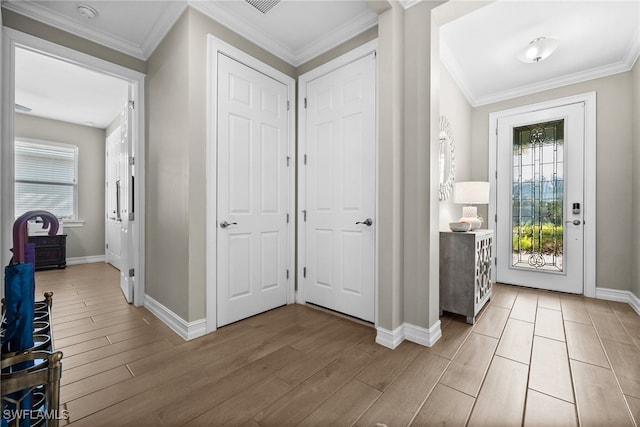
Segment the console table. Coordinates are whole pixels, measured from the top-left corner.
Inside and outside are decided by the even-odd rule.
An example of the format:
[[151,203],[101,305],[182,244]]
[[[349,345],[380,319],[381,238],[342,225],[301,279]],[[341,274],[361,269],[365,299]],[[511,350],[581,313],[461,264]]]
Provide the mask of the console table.
[[493,230],[478,230],[469,232],[440,232],[440,260],[439,264],[440,272],[440,312],[446,311],[466,316],[467,323],[474,324],[476,316],[492,295],[491,271],[493,246]]
[[56,235],[52,236],[44,235],[39,235],[35,236],[29,236],[28,239],[29,243],[35,244],[35,270],[41,270],[55,268],[59,268],[61,269],[66,267],[66,239],[67,235]]

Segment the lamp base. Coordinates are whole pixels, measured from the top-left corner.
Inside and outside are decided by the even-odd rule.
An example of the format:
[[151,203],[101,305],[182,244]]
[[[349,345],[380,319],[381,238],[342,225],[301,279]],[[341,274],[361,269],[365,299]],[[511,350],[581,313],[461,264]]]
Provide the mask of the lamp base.
[[480,219],[476,216],[477,217],[464,217],[460,218],[459,222],[461,222],[470,224],[470,231],[476,230],[476,229],[480,228],[480,227],[482,223]]

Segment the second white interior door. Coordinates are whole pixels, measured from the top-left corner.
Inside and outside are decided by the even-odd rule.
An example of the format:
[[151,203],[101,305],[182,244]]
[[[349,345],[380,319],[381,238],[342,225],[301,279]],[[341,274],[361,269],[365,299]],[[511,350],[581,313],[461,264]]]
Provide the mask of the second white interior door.
[[376,184],[375,113],[376,97],[375,74],[375,53],[371,54],[309,81],[302,90],[306,90],[307,106],[304,116],[305,123],[306,165],[302,165],[306,178],[306,222],[301,223],[306,243],[304,251],[304,299],[309,302],[368,321],[374,322],[375,304],[375,204]]

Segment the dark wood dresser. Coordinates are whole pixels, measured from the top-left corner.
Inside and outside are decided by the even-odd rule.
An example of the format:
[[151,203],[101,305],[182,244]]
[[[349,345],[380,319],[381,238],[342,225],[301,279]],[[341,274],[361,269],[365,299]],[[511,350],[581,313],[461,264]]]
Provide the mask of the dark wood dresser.
[[67,235],[56,235],[52,236],[44,235],[39,236],[29,236],[28,241],[31,243],[35,244],[35,270],[40,270],[56,268],[62,269],[66,267],[66,239]]

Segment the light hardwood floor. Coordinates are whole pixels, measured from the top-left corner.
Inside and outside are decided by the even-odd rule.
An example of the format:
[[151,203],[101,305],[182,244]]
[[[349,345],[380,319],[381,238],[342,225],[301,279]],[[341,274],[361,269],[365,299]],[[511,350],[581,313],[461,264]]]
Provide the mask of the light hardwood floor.
[[443,337],[430,349],[406,341],[393,351],[375,344],[374,328],[302,305],[285,306],[220,329],[213,333],[186,343],[145,309],[127,305],[119,290],[117,270],[99,262],[36,273],[37,294],[54,290],[52,318],[56,350],[64,351],[61,399],[73,426],[205,426],[228,425],[254,426],[408,426],[446,425],[457,426],[632,426],[640,422],[640,317],[626,304],[501,285],[494,286],[494,297],[472,328],[462,317],[445,314],[441,319]]

